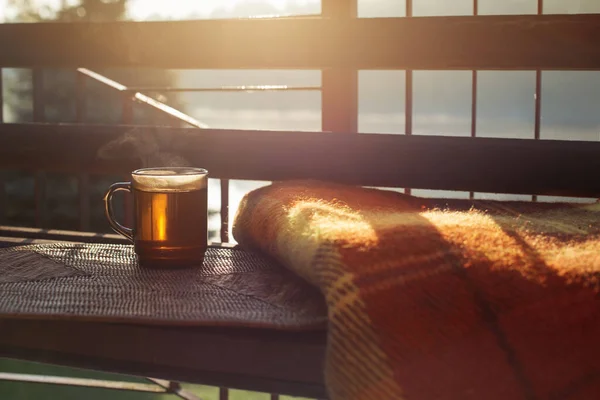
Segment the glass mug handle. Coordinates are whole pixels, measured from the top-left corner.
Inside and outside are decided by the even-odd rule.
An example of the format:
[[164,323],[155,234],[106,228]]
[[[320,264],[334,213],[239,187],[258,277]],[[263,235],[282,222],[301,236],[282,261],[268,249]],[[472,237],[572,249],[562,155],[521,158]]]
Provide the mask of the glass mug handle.
[[113,207],[112,198],[115,193],[119,191],[127,191],[131,193],[131,182],[119,182],[121,183],[116,183],[110,186],[104,198],[105,208],[105,214],[111,227],[115,232],[119,233],[124,236],[132,242],[134,241],[133,236],[133,230],[130,228],[124,226],[117,222],[114,216],[114,211]]

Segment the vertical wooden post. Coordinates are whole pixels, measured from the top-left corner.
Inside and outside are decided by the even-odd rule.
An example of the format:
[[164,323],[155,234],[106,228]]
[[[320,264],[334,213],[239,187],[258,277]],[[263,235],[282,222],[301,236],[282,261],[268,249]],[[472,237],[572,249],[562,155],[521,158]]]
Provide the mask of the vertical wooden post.
[[[79,229],[82,231],[89,231],[90,227],[90,200],[89,195],[90,189],[89,178],[89,174],[85,172],[79,172],[78,177],[79,214]],[[75,71],[76,81],[76,123],[84,123],[85,119],[86,102],[85,87],[85,76],[77,71]]]
[[[327,68],[322,71],[322,130],[331,132],[358,133],[358,71],[354,69],[339,68]],[[349,20],[357,17],[357,0],[322,0],[322,17],[337,21]]]
[[[32,70],[33,107],[33,122],[40,123],[45,121],[45,110],[44,87],[44,77],[42,69],[37,68]],[[46,174],[42,171],[37,171],[34,176],[35,182],[35,223],[38,228],[46,228]]]

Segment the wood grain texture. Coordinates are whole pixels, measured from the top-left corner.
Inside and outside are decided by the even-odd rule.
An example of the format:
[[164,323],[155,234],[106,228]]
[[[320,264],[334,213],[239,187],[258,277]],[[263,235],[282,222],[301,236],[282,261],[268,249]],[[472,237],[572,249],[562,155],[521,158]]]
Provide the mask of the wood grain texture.
[[[148,140],[154,140],[163,151],[185,158],[190,164],[208,169],[210,177],[226,179],[270,180],[303,179],[307,178],[370,186],[408,187],[428,189],[593,197],[600,197],[600,180],[593,178],[593,171],[600,170],[600,143],[592,142],[427,136],[378,135],[313,132],[293,132],[137,127]],[[0,126],[0,167],[11,167],[66,171],[82,171],[126,174],[142,164],[130,147],[110,160],[99,160],[97,151],[109,142],[121,137],[133,127],[123,126],[5,124]]]
[[302,69],[346,68],[353,69],[526,69],[583,70],[600,68],[600,15],[584,15],[471,16],[400,18],[371,18],[367,19],[317,18],[257,19],[160,22],[60,23],[0,24],[0,67],[145,67],[207,69],[217,68]]

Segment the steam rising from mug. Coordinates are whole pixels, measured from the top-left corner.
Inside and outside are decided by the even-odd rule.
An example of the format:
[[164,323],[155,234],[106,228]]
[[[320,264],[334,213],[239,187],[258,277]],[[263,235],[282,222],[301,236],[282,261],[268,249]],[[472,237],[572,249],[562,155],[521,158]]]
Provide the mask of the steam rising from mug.
[[169,131],[161,132],[159,128],[135,128],[126,132],[120,137],[107,143],[98,150],[97,157],[102,160],[131,159],[138,158],[141,162],[142,168],[159,167],[187,167],[192,166],[190,162],[180,155],[170,151],[171,144],[174,138],[172,132]]

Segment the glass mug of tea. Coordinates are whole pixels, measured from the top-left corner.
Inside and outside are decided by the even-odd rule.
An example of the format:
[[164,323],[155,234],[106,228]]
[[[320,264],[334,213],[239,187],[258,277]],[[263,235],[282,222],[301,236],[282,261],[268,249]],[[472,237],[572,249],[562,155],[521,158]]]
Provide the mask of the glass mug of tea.
[[[106,215],[113,230],[129,239],[133,244],[140,265],[151,267],[180,267],[201,265],[207,248],[207,181],[208,173],[205,169],[184,167],[142,168],[131,172],[131,182],[116,183],[111,186],[104,197]],[[134,217],[133,228],[122,226],[114,217],[112,198],[117,191],[130,191],[134,196]]]

